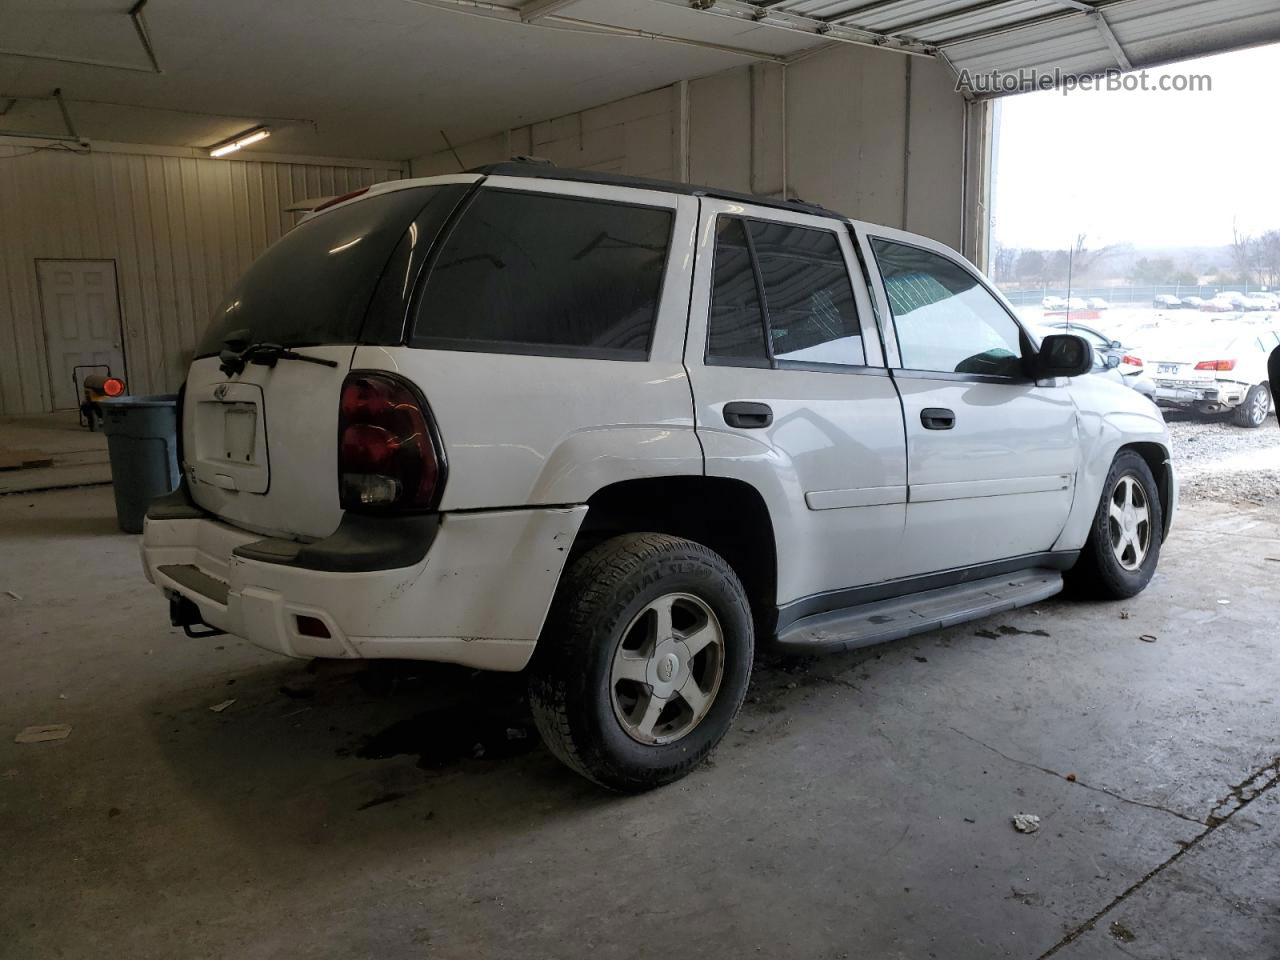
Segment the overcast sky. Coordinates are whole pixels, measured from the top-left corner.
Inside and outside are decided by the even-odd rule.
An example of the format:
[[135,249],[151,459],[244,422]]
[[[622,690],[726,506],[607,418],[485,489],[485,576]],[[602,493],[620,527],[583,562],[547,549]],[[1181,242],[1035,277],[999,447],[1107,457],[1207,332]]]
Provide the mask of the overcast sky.
[[1247,233],[1280,228],[1280,123],[1275,112],[1280,93],[1280,45],[1199,59],[1149,71],[1152,84],[1162,74],[1210,74],[1212,92],[1041,92],[1008,97],[1002,101],[996,172],[994,238],[1006,246],[1065,249],[1079,232],[1087,233],[1089,248],[1121,242],[1142,246],[1220,245],[1231,242],[1233,216]]

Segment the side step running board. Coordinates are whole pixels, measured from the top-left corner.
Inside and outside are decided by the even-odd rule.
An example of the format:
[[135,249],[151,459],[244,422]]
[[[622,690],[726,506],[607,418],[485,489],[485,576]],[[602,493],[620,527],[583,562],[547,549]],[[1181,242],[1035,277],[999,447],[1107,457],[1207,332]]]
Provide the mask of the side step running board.
[[811,616],[796,621],[778,634],[776,643],[790,652],[850,649],[886,642],[931,630],[943,628],[1040,601],[1061,591],[1063,587],[1062,574],[1056,570],[1037,568]]

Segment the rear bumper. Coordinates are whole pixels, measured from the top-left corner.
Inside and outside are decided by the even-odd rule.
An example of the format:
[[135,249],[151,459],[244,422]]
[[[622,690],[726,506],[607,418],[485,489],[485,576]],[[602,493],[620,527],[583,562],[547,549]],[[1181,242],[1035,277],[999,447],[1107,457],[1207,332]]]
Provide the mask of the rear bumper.
[[1248,389],[1248,385],[1225,381],[1208,381],[1202,386],[1176,385],[1156,380],[1155,400],[1159,405],[1180,408],[1196,409],[1210,411],[1230,409],[1242,402]]
[[[429,537],[415,561],[387,569],[369,569],[368,554],[352,568],[333,558],[360,554],[369,539],[345,524],[333,537],[303,547],[283,541],[272,541],[194,511],[154,509],[146,520],[141,548],[145,574],[156,586],[194,602],[205,623],[272,651],[294,657],[422,659],[457,663],[483,669],[514,671],[524,668],[532,652],[569,550],[587,508],[579,506],[443,514],[424,531],[423,518],[406,518],[405,539]],[[299,617],[315,618],[324,628],[318,632],[314,622],[299,624]]]

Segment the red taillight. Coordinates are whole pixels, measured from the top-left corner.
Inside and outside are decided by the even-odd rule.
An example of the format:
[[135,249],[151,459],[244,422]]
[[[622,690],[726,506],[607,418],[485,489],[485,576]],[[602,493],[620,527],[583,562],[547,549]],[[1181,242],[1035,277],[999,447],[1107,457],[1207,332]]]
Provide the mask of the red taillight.
[[389,373],[362,372],[349,375],[342,388],[339,416],[339,479],[341,503],[345,509],[377,508],[430,509],[437,505],[443,482],[443,466],[435,430],[423,401],[407,382]]
[[1141,359],[1131,355],[1123,355],[1121,362],[1122,364],[1140,367],[1145,366]]
[[109,397],[117,397],[123,395],[125,388],[125,383],[121,378],[109,377],[103,381],[102,392]]
[[371,188],[365,187],[331,199],[313,208],[313,213],[318,212],[346,201],[362,195]]
[[1197,363],[1194,370],[1229,371],[1234,369],[1236,362],[1233,358],[1229,360],[1208,360]]

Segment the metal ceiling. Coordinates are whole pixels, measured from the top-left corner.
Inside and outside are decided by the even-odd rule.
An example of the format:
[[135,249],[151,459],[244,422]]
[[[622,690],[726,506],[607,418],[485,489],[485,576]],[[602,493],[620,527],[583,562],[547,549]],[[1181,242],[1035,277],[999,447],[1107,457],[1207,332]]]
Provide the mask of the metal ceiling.
[[971,74],[1049,72],[1083,75],[1146,67],[1280,40],[1280,4],[1275,0],[889,0],[763,0],[753,4],[738,0],[655,0],[716,15],[818,36],[826,40],[856,43],[944,59],[958,72]]
[[[312,156],[404,158],[435,149],[445,136],[456,143],[754,61],[787,64],[838,42],[944,60],[963,78],[1032,71],[1083,74],[1144,67],[1280,40],[1280,0],[646,0],[270,0],[0,0],[0,135],[206,147],[261,123],[272,126],[271,152]],[[968,92],[979,97],[1003,91],[974,84]]]

